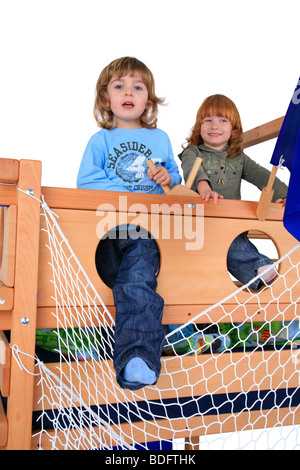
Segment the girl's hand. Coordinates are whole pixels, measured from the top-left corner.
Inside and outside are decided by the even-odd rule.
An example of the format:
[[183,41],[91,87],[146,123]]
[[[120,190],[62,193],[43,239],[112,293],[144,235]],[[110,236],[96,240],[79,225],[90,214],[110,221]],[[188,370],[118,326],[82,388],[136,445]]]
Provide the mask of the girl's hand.
[[214,202],[214,204],[217,204],[219,199],[223,199],[223,196],[218,193],[217,192],[212,190],[206,180],[202,180],[198,182],[197,187],[197,191],[202,199],[203,199],[207,202],[211,198],[213,198]]
[[283,204],[284,207],[286,203],[286,198],[279,198],[281,199],[277,199],[275,202],[275,203],[279,203]]
[[148,175],[151,180],[153,179],[157,184],[164,185],[170,185],[171,181],[171,179],[170,175],[168,171],[165,167],[161,166],[157,166],[156,169],[148,173]]
[[200,197],[206,201],[206,202],[211,198],[215,199],[214,200],[214,204],[216,204],[218,203],[218,199],[223,199],[223,196],[219,194],[215,191],[209,190],[210,191],[206,191],[199,193]]

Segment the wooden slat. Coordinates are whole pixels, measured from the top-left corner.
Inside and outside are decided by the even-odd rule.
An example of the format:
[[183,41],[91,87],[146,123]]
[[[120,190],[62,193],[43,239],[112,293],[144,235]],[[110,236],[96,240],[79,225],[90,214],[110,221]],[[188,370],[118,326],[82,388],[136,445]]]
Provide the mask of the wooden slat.
[[4,331],[10,330],[11,326],[11,316],[12,312],[10,311],[1,311],[0,314],[0,329]]
[[[243,304],[238,307],[236,303],[226,303],[226,310],[220,306],[211,309],[211,304],[203,304],[165,305],[163,315],[162,324],[168,325],[171,324],[184,324],[200,314],[199,318],[197,318],[196,323],[217,323],[244,322],[251,318],[253,322],[278,321],[285,321],[298,320],[297,311],[291,303],[286,303],[275,301],[270,304],[260,302],[259,305],[254,303],[249,303],[246,308]],[[62,326],[65,320],[61,311],[55,313],[57,317],[53,315],[54,307],[39,307],[37,310],[37,328],[57,328],[57,319]],[[105,315],[103,318],[94,319],[93,324],[95,326],[103,325],[105,320],[105,324],[110,324],[109,317]],[[89,318],[84,319],[80,318],[79,326],[91,326],[91,322]],[[106,305],[111,316],[115,318],[115,305]],[[67,311],[73,314],[76,319],[76,311],[74,306],[70,306]],[[0,327],[1,325],[1,313],[0,315]],[[7,327],[2,329],[9,329],[7,322]],[[101,311],[101,305],[98,306]]]
[[[300,366],[288,349],[283,351],[269,351],[245,353],[225,353],[213,356],[205,355],[166,358],[162,358],[162,371],[157,386],[159,390],[151,386],[133,393],[127,390],[123,391],[116,385],[114,369],[111,361],[106,361],[92,367],[87,363],[72,364],[70,369],[68,364],[64,363],[60,365],[56,363],[47,364],[48,369],[58,375],[60,366],[64,374],[72,384],[73,390],[81,390],[83,400],[91,406],[97,404],[114,403],[118,401],[132,401],[133,397],[137,401],[166,399],[180,397],[199,396],[210,394],[236,393],[259,390],[276,390],[280,388],[295,388],[299,386],[299,374]],[[41,391],[39,383],[39,376],[35,379],[34,396],[34,410],[41,410],[43,405],[39,401]],[[82,379],[85,383],[85,388],[79,385]],[[44,406],[47,410],[47,399],[44,399]],[[46,397],[50,391],[43,390]]]
[[3,183],[15,183],[18,181],[19,177],[19,161],[15,159],[1,158],[0,161],[0,182]]
[[248,238],[251,239],[270,239],[264,232],[257,230],[250,230],[248,233]]
[[9,394],[10,378],[11,354],[10,345],[3,331],[0,331],[0,385],[1,395],[7,398]]
[[7,442],[7,438],[8,426],[7,419],[4,408],[1,396],[0,394],[0,450],[5,446]]
[[[112,430],[118,435],[122,435],[128,445],[132,445],[138,442],[144,442],[147,435],[147,442],[162,440],[168,440],[186,438],[196,440],[197,437],[205,435],[234,432],[237,430],[249,431],[257,429],[265,429],[283,425],[286,426],[300,425],[300,416],[299,407],[292,407],[290,408],[275,408],[271,410],[258,410],[236,413],[213,415],[201,415],[194,417],[184,419],[168,420],[143,421],[135,422],[133,426],[129,423],[124,423],[119,426],[112,425]],[[61,431],[48,430],[41,436],[41,447],[46,450],[52,449],[52,440],[57,436],[55,443],[61,451],[70,444],[77,448],[78,442],[78,435],[75,430],[69,430],[67,436]],[[95,434],[102,437],[102,442],[107,442],[111,447],[117,444],[113,439],[109,440],[109,430],[104,434],[103,428],[93,427]],[[38,450],[40,443],[40,435],[35,435],[32,439],[32,450]],[[89,442],[89,429],[83,429],[82,432],[86,434],[86,442]]]
[[[280,258],[298,243],[286,230],[281,221],[263,221],[235,218],[231,217],[231,213],[227,209],[226,216],[222,220],[222,243],[220,243],[220,219],[216,217],[183,217],[160,215],[157,219],[149,214],[131,214],[126,221],[138,220],[139,224],[153,234],[165,224],[170,227],[170,236],[164,236],[160,230],[156,239],[161,255],[161,262],[158,278],[158,292],[164,299],[166,306],[177,305],[213,305],[236,291],[236,286],[232,281],[228,273],[226,262],[229,247],[236,236],[248,230],[264,232],[274,243]],[[113,298],[111,289],[105,285],[98,275],[95,264],[95,255],[98,244],[106,229],[108,221],[107,214],[111,217],[113,227],[117,217],[121,217],[119,213],[110,212],[97,215],[96,211],[59,209],[54,211],[59,217],[59,225],[91,281],[105,305],[113,305]],[[50,255],[47,246],[47,234],[43,231],[40,239],[38,307],[50,307],[55,305],[53,294],[52,273]],[[272,301],[274,297],[280,296],[280,302],[286,304],[290,302],[290,296],[286,291],[282,282],[278,279],[271,289],[266,289],[260,293],[260,303],[265,304]],[[191,221],[192,229],[199,239],[200,244],[196,250],[187,250],[187,244],[193,241],[188,238],[187,221]],[[239,292],[239,302],[257,303],[257,298],[246,292]],[[296,270],[291,270],[285,277],[289,285],[298,280]],[[175,238],[178,222],[182,225],[182,237]],[[289,260],[285,260],[279,270],[284,273],[289,264]],[[294,295],[300,297],[300,283],[293,288]],[[229,304],[236,300],[227,300]],[[167,199],[167,195],[160,198]]]
[[[12,287],[0,286],[0,320],[1,318],[1,312],[11,310],[13,307],[13,302],[14,290]],[[9,328],[2,328],[5,329],[11,329]]]
[[265,124],[258,126],[255,128],[245,132],[243,135],[243,148],[247,148],[255,145],[269,140],[278,136],[285,116],[283,116]]
[[11,205],[15,205],[17,202],[17,189],[15,185],[4,185],[0,184],[0,200],[2,205],[7,205],[7,206]]
[[[59,209],[89,210],[96,211],[101,204],[101,210],[137,213],[137,206],[140,212],[150,214],[159,212],[163,214],[169,215],[171,211],[176,215],[186,214],[188,212],[193,216],[197,216],[197,211],[196,204],[204,207],[204,215],[207,217],[215,217],[226,218],[230,213],[230,217],[242,219],[257,219],[256,213],[257,205],[257,201],[219,200],[218,204],[214,204],[212,199],[205,203],[195,192],[195,197],[156,195],[146,195],[138,193],[129,193],[124,196],[124,193],[79,189],[42,187],[42,192],[49,207],[54,210]],[[281,204],[271,203],[268,215],[267,220],[283,220],[284,209]],[[191,202],[196,207],[190,211],[188,207]]]
[[2,224],[1,229],[1,242],[0,275],[0,281],[6,286],[11,288],[14,284],[15,256],[16,229],[16,225],[17,209],[15,205],[12,205],[8,207],[1,207],[3,214]]
[[[11,372],[10,395],[8,399],[8,417],[9,423],[7,449],[11,450],[24,449],[31,449],[32,416],[33,376],[35,347],[38,269],[38,254],[40,227],[40,203],[23,192],[30,188],[34,191],[34,196],[38,199],[40,198],[41,162],[26,160],[21,160],[18,186],[22,191],[18,191],[18,203],[15,277],[15,294],[11,328],[11,345],[17,345],[22,353],[21,358],[25,368],[21,370],[16,360],[12,357],[11,366]],[[25,324],[21,321],[25,316],[30,321]]]

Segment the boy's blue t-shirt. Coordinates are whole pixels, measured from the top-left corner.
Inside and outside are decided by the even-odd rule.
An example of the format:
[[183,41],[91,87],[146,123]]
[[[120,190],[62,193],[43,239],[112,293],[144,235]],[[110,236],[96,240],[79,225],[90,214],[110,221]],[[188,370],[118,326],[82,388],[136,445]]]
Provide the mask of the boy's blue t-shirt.
[[181,178],[173,153],[168,135],[160,129],[148,129],[144,128],[131,130],[115,128],[111,130],[102,129],[91,137],[88,143],[82,159],[77,179],[77,188],[127,192],[155,193],[163,194],[163,189],[147,176],[149,170],[146,162],[150,157],[157,166],[164,166],[168,171],[171,177],[170,187],[181,183]]

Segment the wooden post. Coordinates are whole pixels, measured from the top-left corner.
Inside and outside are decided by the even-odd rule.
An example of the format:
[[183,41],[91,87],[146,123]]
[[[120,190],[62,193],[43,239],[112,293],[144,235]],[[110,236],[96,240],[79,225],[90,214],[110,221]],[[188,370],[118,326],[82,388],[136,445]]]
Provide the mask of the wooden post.
[[[200,167],[202,162],[202,158],[198,157],[197,157],[195,161],[187,181],[185,186],[179,184],[172,187],[172,189],[167,185],[160,185],[166,195],[187,195],[191,196],[192,195],[194,196],[196,193],[190,189],[193,183],[197,173]],[[153,172],[156,168],[156,166],[154,162],[150,159],[149,158],[146,162],[151,172]]]
[[[35,355],[35,341],[38,271],[39,238],[40,228],[40,202],[18,190],[17,200],[16,264],[15,269],[14,300],[14,307],[12,312],[11,335],[11,345],[17,345],[20,351],[31,356]],[[20,358],[27,371],[21,369],[13,356],[11,362],[10,395],[8,399],[8,408],[7,412],[8,426],[7,450],[31,449],[33,393],[33,381],[34,359],[21,353]],[[25,191],[30,189],[36,199],[40,199],[41,177],[41,162],[26,160],[20,160],[18,188]]]
[[190,189],[194,181],[198,171],[200,167],[202,162],[202,158],[198,157],[195,162],[190,173],[188,178],[186,182],[186,187]]
[[267,186],[263,188],[258,204],[256,213],[258,218],[258,220],[263,221],[267,218],[268,210],[274,194],[273,186],[274,182],[276,176],[277,168],[276,166],[273,166],[269,179]]
[[[150,159],[149,159],[146,161],[149,168],[151,172],[155,171],[156,170],[156,166],[154,162]],[[167,185],[161,185],[161,187],[163,190],[166,195],[170,190],[170,187]]]

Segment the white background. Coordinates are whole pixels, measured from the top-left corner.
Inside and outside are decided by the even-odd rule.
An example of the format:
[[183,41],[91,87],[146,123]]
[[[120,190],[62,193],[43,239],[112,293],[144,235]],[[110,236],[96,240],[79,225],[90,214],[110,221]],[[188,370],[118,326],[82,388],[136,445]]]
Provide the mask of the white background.
[[[133,0],[0,0],[1,85],[0,90],[0,157],[35,159],[41,160],[43,164],[42,185],[47,186],[75,187],[78,168],[86,145],[91,135],[99,130],[93,118],[94,88],[102,68],[116,58],[127,55],[135,56],[144,62],[154,73],[157,95],[165,97],[168,105],[160,108],[158,125],[169,134],[176,157],[194,123],[197,109],[209,94],[221,93],[230,97],[237,105],[241,115],[244,131],[284,115],[299,77],[299,0],[254,0],[250,1],[152,0],[148,2]],[[247,151],[248,155],[268,168],[275,142],[258,146]],[[259,199],[259,191],[246,186],[242,193],[243,199]],[[278,174],[287,183],[289,173],[287,169]]]

